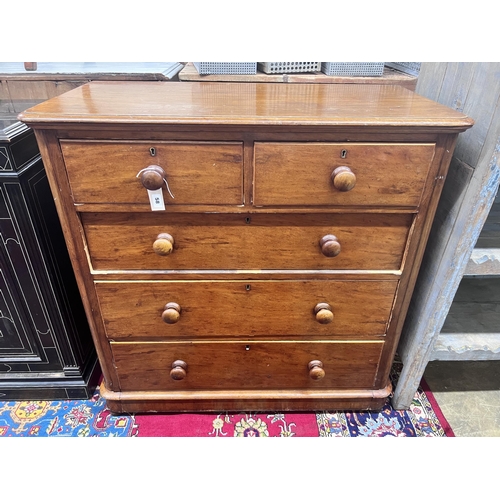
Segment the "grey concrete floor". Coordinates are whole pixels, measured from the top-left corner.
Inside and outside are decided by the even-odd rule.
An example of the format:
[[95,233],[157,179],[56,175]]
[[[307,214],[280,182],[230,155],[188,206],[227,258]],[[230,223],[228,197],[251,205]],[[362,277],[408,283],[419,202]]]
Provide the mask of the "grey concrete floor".
[[424,377],[449,424],[457,437],[500,437],[500,361],[433,361],[428,364],[424,373]]

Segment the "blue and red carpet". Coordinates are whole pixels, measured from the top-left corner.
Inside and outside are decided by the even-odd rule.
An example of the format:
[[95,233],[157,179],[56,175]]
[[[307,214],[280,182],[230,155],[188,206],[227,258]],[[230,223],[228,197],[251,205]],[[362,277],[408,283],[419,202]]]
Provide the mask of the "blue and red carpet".
[[113,415],[106,409],[105,400],[101,398],[98,389],[90,400],[50,401],[7,401],[0,403],[0,436],[13,437],[54,437],[58,436],[71,437],[278,437],[382,437],[386,436],[405,437],[455,436],[426,384],[423,380],[409,409],[397,411],[388,402],[380,412],[341,412],[275,413],[256,414],[252,413],[228,413],[121,415]]

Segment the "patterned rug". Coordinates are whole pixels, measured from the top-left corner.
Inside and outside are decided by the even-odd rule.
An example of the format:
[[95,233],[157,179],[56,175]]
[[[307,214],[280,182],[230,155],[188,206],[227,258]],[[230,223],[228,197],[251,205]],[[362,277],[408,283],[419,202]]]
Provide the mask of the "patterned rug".
[[[90,400],[55,401],[8,401],[0,403],[0,436],[11,437],[50,437],[54,436],[75,437],[356,437],[360,436],[371,437],[393,436],[398,437],[417,437],[454,436],[453,432],[440,410],[438,404],[423,379],[409,410],[395,411],[389,402],[378,412],[339,412],[279,413],[260,414],[250,413],[225,413],[133,415],[114,416],[105,408],[105,400],[101,398],[98,389]],[[393,374],[393,383],[397,381],[397,374]]]

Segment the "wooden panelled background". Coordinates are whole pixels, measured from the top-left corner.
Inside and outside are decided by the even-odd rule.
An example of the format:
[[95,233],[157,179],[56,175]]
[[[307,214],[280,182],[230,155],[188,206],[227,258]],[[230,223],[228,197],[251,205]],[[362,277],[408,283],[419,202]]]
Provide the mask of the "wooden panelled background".
[[[500,359],[500,321],[495,332],[496,304],[495,294],[491,294],[489,299],[480,299],[474,292],[478,279],[489,280],[485,285],[492,287],[495,280],[500,288],[500,238],[496,238],[498,223],[497,194],[500,177],[499,153],[500,149],[500,62],[478,62],[474,63],[422,63],[416,92],[465,113],[475,120],[474,127],[460,135],[438,209],[398,350],[404,365],[393,400],[393,405],[399,409],[408,408],[428,362],[432,360],[473,360]],[[459,330],[463,325],[459,318],[474,315],[475,331]],[[475,305],[467,310],[464,304],[465,286],[470,288],[470,302]],[[461,286],[460,301],[453,301]],[[489,248],[480,247],[486,241]]]

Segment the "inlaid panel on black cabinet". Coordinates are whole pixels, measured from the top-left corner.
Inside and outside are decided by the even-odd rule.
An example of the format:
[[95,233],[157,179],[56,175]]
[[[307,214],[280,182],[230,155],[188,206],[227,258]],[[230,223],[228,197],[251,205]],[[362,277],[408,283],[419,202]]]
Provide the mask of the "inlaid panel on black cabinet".
[[5,128],[6,121],[0,135],[0,399],[83,399],[91,397],[100,376],[100,370],[88,325],[44,168],[33,133],[30,129],[16,121]]

